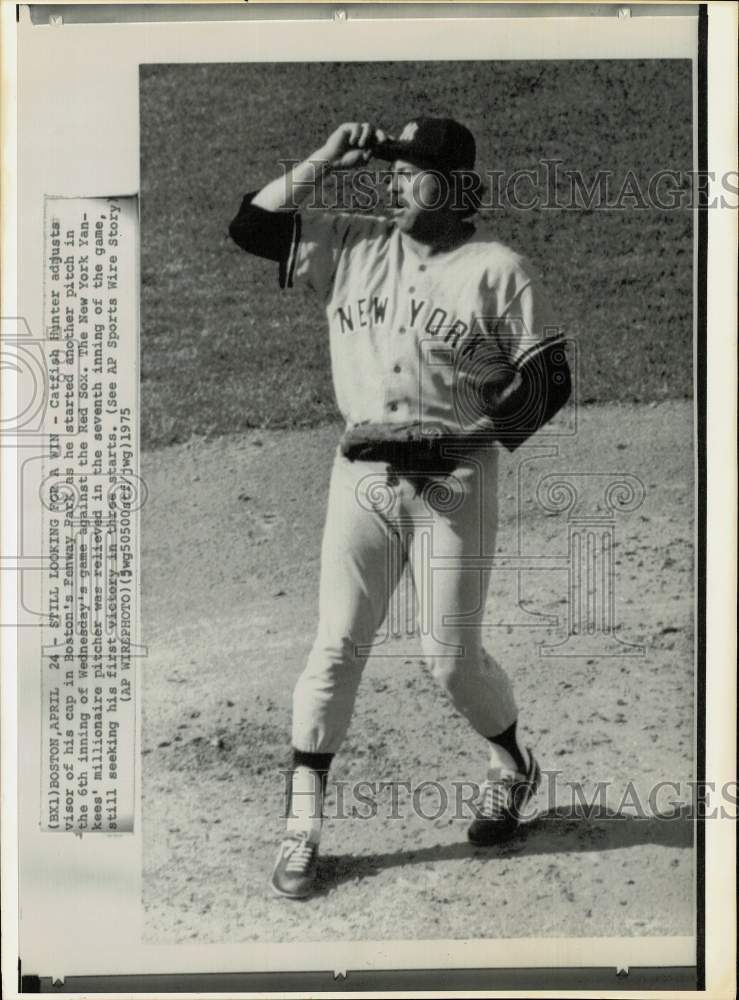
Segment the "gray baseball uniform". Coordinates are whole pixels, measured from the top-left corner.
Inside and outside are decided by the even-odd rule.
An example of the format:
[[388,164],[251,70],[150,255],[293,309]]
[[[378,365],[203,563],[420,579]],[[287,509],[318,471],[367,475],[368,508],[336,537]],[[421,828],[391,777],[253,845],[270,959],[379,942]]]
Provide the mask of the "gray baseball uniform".
[[[337,452],[332,475],[322,551],[318,635],[294,695],[293,746],[308,752],[336,752],[346,732],[367,653],[386,615],[389,600],[406,560],[427,612],[421,637],[425,656],[456,707],[482,736],[504,731],[516,718],[516,708],[506,674],[482,647],[480,630],[495,544],[497,449],[492,443],[466,455],[454,473],[431,480],[419,494],[411,476],[389,477],[386,463],[352,462]],[[420,258],[388,218],[305,211],[297,216],[283,285],[305,282],[321,297],[328,320],[333,378],[338,406],[348,425],[419,422],[453,435],[469,433],[470,421],[463,404],[465,367],[474,373],[474,356],[487,337],[495,337],[512,367],[558,339],[543,291],[529,263],[505,246],[476,234],[451,251]]]
[[[395,161],[390,216],[366,216],[344,212],[298,211],[289,207],[283,181],[274,181],[259,193],[260,205],[247,196],[230,234],[244,249],[279,262],[282,288],[305,284],[319,297],[327,318],[335,395],[347,428],[334,457],[322,547],[318,631],[293,696],[291,813],[272,876],[274,891],[298,899],[311,893],[316,873],[323,782],[331,759],[345,738],[367,656],[384,641],[380,631],[389,609],[398,610],[397,589],[406,571],[415,591],[416,625],[426,660],[460,714],[491,744],[491,765],[479,815],[467,832],[473,843],[494,843],[510,835],[520,822],[512,787],[523,780],[524,800],[533,794],[539,779],[538,763],[516,741],[517,710],[508,677],[482,644],[482,626],[494,554],[497,523],[498,441],[512,450],[552,416],[569,397],[570,383],[560,328],[554,324],[543,289],[530,263],[505,245],[479,234],[468,221],[468,205],[453,204],[448,193],[437,209],[423,202],[458,170],[473,170],[475,141],[468,129],[449,119],[415,119],[395,141],[375,133],[374,154]],[[318,155],[318,164],[355,163],[371,154],[362,147],[374,136],[370,125],[341,125]],[[310,160],[296,168],[301,185],[311,176]]]

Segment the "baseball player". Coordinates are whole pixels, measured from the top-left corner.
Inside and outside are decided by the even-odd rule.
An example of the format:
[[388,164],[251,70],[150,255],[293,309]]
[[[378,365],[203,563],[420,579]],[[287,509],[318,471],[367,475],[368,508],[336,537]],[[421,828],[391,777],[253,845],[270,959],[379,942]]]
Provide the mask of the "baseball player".
[[[552,416],[570,396],[570,380],[560,329],[554,324],[539,279],[529,263],[511,249],[477,232],[473,220],[480,188],[474,136],[451,118],[416,118],[395,139],[366,122],[341,124],[311,156],[255,193],[246,196],[229,232],[244,250],[278,262],[281,288],[304,284],[320,297],[328,323],[333,379],[338,407],[347,425],[334,460],[322,548],[318,632],[293,696],[291,787],[286,831],[270,881],[275,892],[302,899],[314,889],[327,775],[348,728],[363,668],[402,572],[408,567],[423,612],[420,631],[424,657],[460,715],[487,741],[490,761],[468,837],[476,845],[498,844],[518,829],[521,811],[539,783],[539,766],[517,737],[518,711],[507,675],[481,644],[481,627],[495,544],[498,443],[512,450]],[[381,215],[301,209],[329,171],[364,167],[373,156],[387,162],[389,209]],[[433,572],[429,554],[443,562],[443,571]]]

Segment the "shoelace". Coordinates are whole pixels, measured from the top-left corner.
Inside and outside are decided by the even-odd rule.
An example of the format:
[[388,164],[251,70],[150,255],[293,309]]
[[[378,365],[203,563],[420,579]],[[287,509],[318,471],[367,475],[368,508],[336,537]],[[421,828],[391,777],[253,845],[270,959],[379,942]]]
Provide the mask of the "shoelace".
[[316,849],[314,844],[308,838],[301,838],[295,840],[287,855],[286,871],[292,872],[296,872],[301,874],[306,872],[312,862]]
[[499,779],[486,782],[480,806],[480,812],[486,818],[498,820],[505,818],[510,813],[510,804],[511,782]]

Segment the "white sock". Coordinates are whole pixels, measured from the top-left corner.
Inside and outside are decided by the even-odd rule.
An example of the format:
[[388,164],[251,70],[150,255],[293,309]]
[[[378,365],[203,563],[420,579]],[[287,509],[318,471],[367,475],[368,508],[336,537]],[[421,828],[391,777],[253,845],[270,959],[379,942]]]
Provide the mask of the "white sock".
[[293,772],[292,779],[290,809],[287,820],[287,832],[291,833],[307,831],[312,842],[319,843],[321,833],[323,796],[320,777],[317,772],[305,766],[300,765]]
[[[490,743],[490,761],[489,765],[490,769],[500,769],[507,772],[518,773],[518,768],[514,759],[508,751],[496,744]],[[530,763],[527,750],[519,746],[519,751],[525,763],[527,770]]]

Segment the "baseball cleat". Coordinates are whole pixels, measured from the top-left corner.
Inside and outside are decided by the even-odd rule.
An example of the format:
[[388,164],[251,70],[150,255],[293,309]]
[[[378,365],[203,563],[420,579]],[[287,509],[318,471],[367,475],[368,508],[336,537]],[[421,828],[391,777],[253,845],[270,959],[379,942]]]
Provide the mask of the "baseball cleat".
[[318,857],[318,844],[310,840],[307,830],[285,836],[281,844],[271,878],[271,885],[276,894],[295,899],[303,899],[310,895],[315,885]]
[[476,817],[468,829],[468,838],[471,843],[481,846],[491,846],[505,841],[517,831],[521,823],[521,813],[538,788],[541,778],[540,768],[530,749],[528,749],[529,763],[526,775],[497,768],[491,768],[481,789],[481,795],[476,805]]

